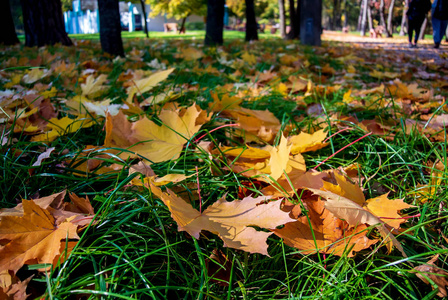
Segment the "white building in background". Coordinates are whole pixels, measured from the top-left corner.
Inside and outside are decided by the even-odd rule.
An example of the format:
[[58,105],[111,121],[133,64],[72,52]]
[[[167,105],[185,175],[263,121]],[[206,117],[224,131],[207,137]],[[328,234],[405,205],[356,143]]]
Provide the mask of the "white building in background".
[[[71,11],[64,12],[64,16],[66,31],[70,34],[80,34],[99,33],[99,17],[97,0],[73,0],[73,7]],[[143,29],[143,11],[140,3],[134,4],[130,2],[119,2],[119,6],[123,31],[124,30],[134,31]],[[160,15],[152,18],[147,17],[148,31],[164,31],[164,23],[177,23],[181,21]],[[198,16],[191,16],[187,21],[194,22],[204,22],[203,18]],[[145,6],[147,14],[149,15],[151,11],[150,5]]]

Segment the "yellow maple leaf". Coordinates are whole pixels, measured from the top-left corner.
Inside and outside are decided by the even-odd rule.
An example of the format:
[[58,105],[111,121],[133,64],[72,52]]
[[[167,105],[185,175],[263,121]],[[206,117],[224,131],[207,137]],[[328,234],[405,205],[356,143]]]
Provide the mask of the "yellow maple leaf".
[[255,56],[256,55],[251,54],[246,51],[242,54],[241,58],[244,59],[242,60],[248,64],[248,65],[253,66],[256,64],[257,60]]
[[322,142],[327,138],[327,133],[322,129],[310,134],[302,132],[298,135],[293,136],[289,137],[288,145],[291,145],[291,153],[294,154],[302,153],[310,151],[315,151],[324,147],[329,144]]
[[50,75],[52,71],[45,69],[38,68],[34,68],[29,71],[23,76],[22,81],[27,84],[31,84],[41,79]]
[[83,84],[81,84],[82,96],[85,96],[90,98],[94,98],[100,96],[108,86],[102,85],[106,82],[107,78],[107,75],[103,74],[102,74],[95,79],[93,75],[89,75],[86,79],[86,82]]
[[165,109],[160,112],[159,119],[163,122],[160,126],[147,118],[144,118],[136,122],[131,124],[121,112],[115,117],[108,115],[106,117],[106,132],[105,147],[116,147],[130,150],[119,155],[123,158],[142,156],[153,162],[159,162],[178,158],[184,146],[193,135],[198,132],[203,123],[207,122],[210,118],[202,111],[193,105],[188,108],[183,110],[171,110]]
[[181,49],[180,54],[181,57],[186,61],[191,61],[196,60],[204,56],[204,53],[200,50],[196,48],[190,47],[189,48]]
[[84,115],[79,115],[76,119],[72,119],[68,117],[64,117],[60,119],[54,118],[50,119],[46,127],[50,130],[49,131],[40,135],[34,136],[31,141],[52,141],[59,136],[62,136],[71,133],[75,132],[82,128],[87,128],[93,126],[95,123],[91,118]]
[[126,101],[129,103],[132,103],[134,95],[138,94],[142,94],[150,90],[154,87],[159,83],[167,78],[174,70],[174,68],[169,69],[155,73],[146,78],[134,81],[132,79],[129,83],[129,87],[127,90],[128,97]]
[[370,211],[381,218],[386,224],[395,228],[395,229],[399,229],[400,225],[406,221],[398,212],[404,209],[410,208],[415,206],[405,203],[402,199],[398,199],[392,200],[388,199],[387,194],[385,194],[378,197],[367,200],[365,207]]
[[280,143],[277,147],[271,149],[270,154],[269,166],[270,168],[270,175],[272,179],[276,180],[282,176],[284,171],[287,173],[290,173],[287,171],[291,171],[291,167],[288,168],[288,164],[290,157],[289,157],[291,145],[287,146],[287,139],[282,135]]

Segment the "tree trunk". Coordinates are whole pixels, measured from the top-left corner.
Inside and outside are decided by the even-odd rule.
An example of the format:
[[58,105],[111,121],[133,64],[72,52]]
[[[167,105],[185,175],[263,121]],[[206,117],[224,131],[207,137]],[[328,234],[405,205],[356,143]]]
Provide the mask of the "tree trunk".
[[369,31],[373,29],[371,9],[370,5],[368,5],[367,8],[367,16],[369,28]]
[[60,0],[21,0],[25,33],[25,45],[29,47],[37,46],[40,47],[46,45],[52,45],[58,43],[67,46],[71,46],[72,42],[65,31],[65,26],[63,18],[62,9]]
[[300,17],[300,37],[301,43],[305,45],[320,46],[321,44],[322,22],[322,0],[301,0],[299,4],[300,9],[299,10],[302,14]]
[[290,40],[294,39],[298,39],[300,36],[300,4],[301,0],[297,0],[297,8],[295,5],[295,0],[289,0],[290,23],[290,31],[287,33],[286,38]]
[[284,0],[278,0],[279,7],[280,29],[280,33],[282,38],[285,38],[286,36],[286,21],[285,8],[285,4]]
[[384,15],[385,1],[386,0],[381,0],[380,3],[379,10],[380,22],[379,24],[385,28],[386,28],[386,24]]
[[393,17],[393,12],[395,1],[396,0],[392,0],[389,7],[388,17],[387,24],[387,29],[386,31],[387,37],[393,37],[393,23],[392,25]]
[[0,4],[0,28],[3,28],[0,32],[0,44],[9,45],[13,45],[19,43],[19,41],[16,34],[13,20],[10,5],[9,0],[3,0]]
[[361,36],[365,36],[366,32],[366,26],[367,16],[368,4],[368,0],[362,0],[362,11],[361,28]]
[[246,32],[245,41],[259,40],[258,39],[257,24],[255,14],[254,0],[245,0],[246,8]]
[[404,36],[407,32],[407,18],[406,14],[408,9],[409,4],[409,0],[405,0],[405,3],[403,9],[401,24],[399,36]]
[[343,4],[344,9],[343,10],[343,14],[344,18],[343,27],[347,28],[348,24],[348,12],[347,8],[348,4],[347,0],[344,0],[344,6]]
[[341,28],[341,1],[339,0],[333,0],[333,7],[332,26],[332,30],[337,30]]
[[145,0],[140,0],[140,1],[142,8],[143,15],[144,29],[145,34],[148,39],[149,37],[147,21],[147,16],[145,4]]
[[184,35],[186,31],[185,24],[188,17],[189,16],[185,17],[182,20],[181,25],[178,30],[178,32],[179,34],[184,33]]
[[207,19],[206,26],[205,45],[219,45],[223,44],[224,15],[224,8],[225,0],[207,0]]
[[118,0],[98,0],[99,15],[100,23],[100,38],[102,49],[105,52],[115,56],[124,56],[124,52],[122,40],[121,35],[121,27],[120,20],[119,7]]
[[358,18],[357,31],[361,31],[362,29],[362,20],[364,9],[364,4],[365,0],[360,0],[360,9]]

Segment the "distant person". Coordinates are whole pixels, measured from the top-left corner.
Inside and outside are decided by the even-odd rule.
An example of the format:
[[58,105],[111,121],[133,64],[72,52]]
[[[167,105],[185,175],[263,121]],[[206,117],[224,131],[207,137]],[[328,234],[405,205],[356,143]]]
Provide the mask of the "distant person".
[[433,30],[434,48],[439,48],[443,37],[446,33],[448,22],[448,0],[434,0],[432,7],[432,20]]
[[[416,49],[419,38],[420,31],[427,14],[431,8],[431,4],[430,0],[411,0],[408,9],[407,13],[408,21],[408,33],[409,47]],[[414,43],[412,43],[412,39],[415,31]]]

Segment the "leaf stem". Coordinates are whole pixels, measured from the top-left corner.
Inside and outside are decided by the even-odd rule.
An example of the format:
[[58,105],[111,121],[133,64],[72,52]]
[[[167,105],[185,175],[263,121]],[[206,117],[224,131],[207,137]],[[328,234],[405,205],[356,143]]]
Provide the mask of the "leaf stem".
[[370,132],[343,147],[328,157],[320,163],[315,167],[312,169],[315,170],[324,163],[334,156],[348,147],[354,144],[368,136],[372,134],[372,132]]

